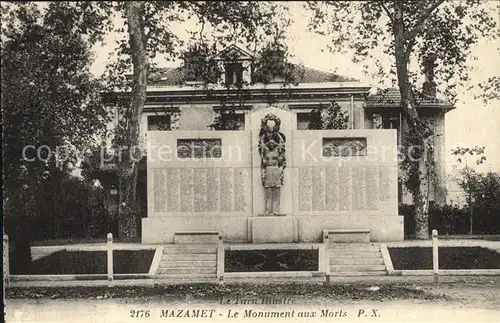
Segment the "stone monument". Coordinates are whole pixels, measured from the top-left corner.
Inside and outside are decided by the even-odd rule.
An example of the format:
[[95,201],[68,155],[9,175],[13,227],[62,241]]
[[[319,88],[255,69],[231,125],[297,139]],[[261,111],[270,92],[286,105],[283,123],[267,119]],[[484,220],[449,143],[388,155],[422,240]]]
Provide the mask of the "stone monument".
[[176,236],[191,234],[194,241],[200,233],[221,233],[224,240],[233,243],[317,243],[322,241],[324,230],[359,230],[369,232],[371,241],[397,241],[403,239],[403,217],[398,216],[397,191],[397,134],[395,130],[374,130],[360,129],[338,130],[297,130],[295,111],[287,107],[255,105],[248,115],[245,131],[150,131],[147,136],[149,148],[147,155],[148,197],[148,216],[142,219],[142,242],[147,243],[175,243]]

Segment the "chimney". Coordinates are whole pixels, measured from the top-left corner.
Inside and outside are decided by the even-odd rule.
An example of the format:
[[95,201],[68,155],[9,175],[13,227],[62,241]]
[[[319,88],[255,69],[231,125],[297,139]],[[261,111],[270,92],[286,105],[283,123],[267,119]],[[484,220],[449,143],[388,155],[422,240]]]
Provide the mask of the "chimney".
[[424,57],[423,64],[423,69],[425,77],[425,81],[423,85],[423,92],[424,96],[436,98],[436,84],[434,81],[435,72],[434,69],[437,65],[435,62],[437,57],[433,52]]

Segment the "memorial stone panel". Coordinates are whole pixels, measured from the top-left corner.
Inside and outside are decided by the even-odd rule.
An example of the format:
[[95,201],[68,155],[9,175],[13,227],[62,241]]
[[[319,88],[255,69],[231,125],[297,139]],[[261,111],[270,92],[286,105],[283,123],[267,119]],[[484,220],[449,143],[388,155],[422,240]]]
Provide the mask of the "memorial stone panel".
[[389,177],[387,173],[388,172],[383,171],[383,169],[379,168],[379,173],[378,171],[379,179],[379,186],[380,198],[382,201],[386,201],[390,199],[390,189],[389,191],[390,184]]
[[246,204],[246,200],[244,195],[245,193],[245,189],[244,184],[250,183],[248,182],[245,183],[242,179],[244,175],[243,174],[242,170],[236,169],[234,169],[233,172],[234,197],[234,212],[244,212],[245,210]]
[[208,168],[176,168],[156,169],[152,170],[154,174],[154,212],[183,213],[234,212],[245,212],[247,205],[247,199],[245,195],[245,186],[250,185],[249,170],[245,170],[240,168],[217,168],[212,167]]
[[[166,196],[167,202],[167,212],[180,212],[180,169],[176,168],[171,168],[166,170],[167,178],[169,179],[168,186],[165,178],[162,184],[167,186],[167,194]],[[161,172],[161,170],[156,170],[156,173],[160,173],[164,174],[166,172]],[[163,210],[157,212],[164,212]]]
[[325,184],[325,206],[326,210],[337,211],[339,206],[338,193],[339,195],[338,188],[338,183],[339,179],[338,172],[339,168],[325,167],[325,175],[326,179]]
[[325,209],[325,169],[324,167],[316,167],[312,169],[312,193],[311,191],[312,199],[312,210],[317,211],[324,211]]
[[221,203],[220,212],[231,212],[234,208],[234,204],[233,200],[234,196],[233,191],[233,177],[232,171],[234,170],[228,168],[220,169],[220,199]]
[[339,211],[351,211],[351,192],[352,188],[351,181],[352,180],[351,167],[345,166],[340,166],[339,169],[339,174],[340,180],[336,183],[338,183],[339,198],[340,207],[339,205]]
[[379,210],[378,203],[389,200],[390,184],[388,169],[385,167],[363,166],[347,166],[317,167],[300,167],[298,170],[298,176],[296,185],[298,186],[298,207],[300,212],[345,211],[375,211]]
[[206,211],[209,212],[215,212],[220,210],[220,199],[221,201],[220,192],[220,168],[209,168],[207,171],[207,185],[209,188],[206,193],[207,202],[207,206]]
[[299,211],[312,211],[312,173],[310,168],[303,167],[299,169],[298,183],[299,193]]
[[378,190],[373,188],[378,187],[378,183],[377,178],[378,173],[377,168],[373,167],[365,167],[365,180],[367,186],[366,195],[366,208],[369,210],[374,210],[378,207],[376,205],[379,198]]
[[164,202],[165,202],[163,197],[166,195],[168,196],[168,192],[167,195],[165,191],[167,188],[166,183],[166,179],[163,172],[159,170],[153,170],[154,177],[154,185],[155,183],[154,190],[154,211],[157,212],[163,212],[164,208]]

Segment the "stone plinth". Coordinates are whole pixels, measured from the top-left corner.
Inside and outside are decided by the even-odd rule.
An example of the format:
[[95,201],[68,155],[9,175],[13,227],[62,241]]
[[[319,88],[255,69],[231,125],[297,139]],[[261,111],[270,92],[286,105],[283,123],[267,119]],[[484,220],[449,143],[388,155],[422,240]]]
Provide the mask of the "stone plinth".
[[298,241],[298,235],[296,219],[288,216],[265,216],[261,217],[255,217],[251,219],[252,241],[254,243],[289,243]]
[[174,244],[211,244],[218,243],[219,239],[219,232],[215,231],[182,231],[180,232],[175,232],[174,239]]
[[300,242],[317,242],[322,241],[322,233],[324,229],[343,230],[370,229],[370,241],[374,242],[391,241],[400,241],[404,239],[403,220],[403,216],[389,214],[381,215],[374,213],[366,212],[363,214],[338,215],[334,214],[326,216],[308,216],[298,217],[298,236]]
[[323,236],[328,235],[330,243],[336,243],[343,242],[341,243],[349,242],[353,242],[366,243],[370,242],[370,229],[340,229],[332,230],[325,229],[323,232]]

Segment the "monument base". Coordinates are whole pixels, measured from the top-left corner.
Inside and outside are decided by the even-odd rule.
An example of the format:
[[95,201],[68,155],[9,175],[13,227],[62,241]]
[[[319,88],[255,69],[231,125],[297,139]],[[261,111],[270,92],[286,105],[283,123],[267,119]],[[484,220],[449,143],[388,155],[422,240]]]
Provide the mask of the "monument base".
[[297,219],[293,217],[279,216],[259,216],[251,219],[251,231],[252,243],[285,243],[298,242],[298,236]]
[[279,216],[275,217],[269,216],[259,217],[199,215],[160,217],[148,217],[142,219],[142,243],[149,244],[164,243],[173,245],[175,233],[182,231],[211,231],[222,232],[224,243],[263,243],[282,242],[319,243],[323,241],[323,229],[330,229],[335,230],[370,229],[370,242],[402,241],[404,237],[403,217],[392,214],[380,215],[365,213],[352,215],[306,216]]
[[288,214],[264,214],[260,213],[262,214],[257,214],[257,216],[262,217],[272,217],[285,216]]

